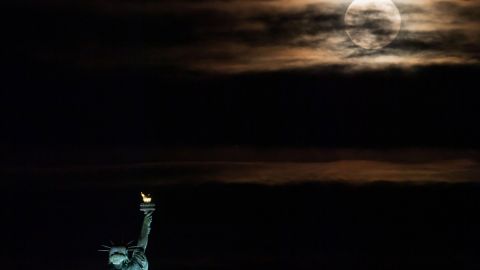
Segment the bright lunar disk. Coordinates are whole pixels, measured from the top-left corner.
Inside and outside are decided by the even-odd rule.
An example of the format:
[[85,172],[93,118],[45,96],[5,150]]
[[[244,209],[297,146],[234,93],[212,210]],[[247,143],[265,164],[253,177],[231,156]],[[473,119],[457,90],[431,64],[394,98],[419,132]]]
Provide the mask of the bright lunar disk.
[[344,20],[345,20],[346,31],[351,40],[357,45],[365,49],[379,49],[388,45],[395,39],[399,32],[401,27],[401,18],[399,10],[391,0],[354,0],[347,9]]

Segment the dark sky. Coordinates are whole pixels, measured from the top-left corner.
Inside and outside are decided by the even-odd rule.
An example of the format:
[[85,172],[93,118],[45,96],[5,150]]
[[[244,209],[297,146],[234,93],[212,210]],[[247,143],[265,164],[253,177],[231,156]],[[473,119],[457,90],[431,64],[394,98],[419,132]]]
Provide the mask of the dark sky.
[[81,145],[99,146],[200,145],[304,146],[341,147],[477,147],[480,130],[476,123],[478,112],[478,68],[474,66],[447,66],[423,68],[412,72],[397,70],[350,74],[337,73],[336,69],[317,71],[286,71],[260,74],[220,75],[193,74],[171,70],[130,70],[88,71],[33,62],[13,71],[8,69],[3,82],[1,103],[2,144],[6,147]]
[[402,17],[402,27],[396,39],[380,50],[366,50],[358,47],[346,36],[343,15],[350,1],[276,0],[179,1],[161,0],[18,1],[3,3],[0,14],[3,20],[0,92],[0,164],[2,220],[8,220],[7,250],[0,255],[10,269],[32,269],[37,261],[37,269],[105,269],[105,255],[96,253],[97,246],[110,240],[135,239],[140,223],[137,202],[140,190],[152,191],[159,205],[148,255],[154,269],[439,269],[478,269],[478,232],[480,152],[478,116],[480,112],[479,1],[395,1]]

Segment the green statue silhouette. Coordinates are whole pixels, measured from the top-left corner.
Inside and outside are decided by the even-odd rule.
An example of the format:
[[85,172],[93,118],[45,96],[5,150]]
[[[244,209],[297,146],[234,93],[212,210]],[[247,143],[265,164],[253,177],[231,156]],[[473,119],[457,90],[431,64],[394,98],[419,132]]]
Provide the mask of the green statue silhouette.
[[[148,270],[148,261],[145,254],[146,249],[151,228],[152,217],[153,211],[144,211],[145,214],[140,235],[136,246],[131,247],[125,246],[114,246],[110,247],[104,246],[110,249],[104,251],[109,251],[109,270]],[[129,257],[128,252],[133,250],[131,257]]]

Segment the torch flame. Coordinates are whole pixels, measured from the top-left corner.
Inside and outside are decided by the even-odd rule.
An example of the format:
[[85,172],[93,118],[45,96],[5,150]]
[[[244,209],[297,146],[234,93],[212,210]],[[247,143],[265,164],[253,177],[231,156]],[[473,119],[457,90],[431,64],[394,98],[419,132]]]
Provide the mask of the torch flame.
[[141,195],[144,203],[149,203],[152,201],[152,197],[151,199],[150,195],[146,195],[142,192],[141,191]]

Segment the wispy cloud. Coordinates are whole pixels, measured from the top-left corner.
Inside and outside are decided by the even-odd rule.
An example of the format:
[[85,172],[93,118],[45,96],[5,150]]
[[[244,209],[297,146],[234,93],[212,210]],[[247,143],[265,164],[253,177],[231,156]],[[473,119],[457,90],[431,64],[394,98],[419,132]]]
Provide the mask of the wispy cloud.
[[118,187],[131,186],[156,186],[186,184],[216,183],[274,185],[297,184],[316,182],[336,182],[352,184],[363,184],[382,181],[383,182],[412,183],[420,184],[444,182],[449,183],[479,182],[480,178],[480,164],[473,160],[461,159],[419,163],[409,163],[368,160],[340,160],[328,162],[167,162],[90,168],[86,167],[55,169],[36,169],[30,174],[22,171],[23,178],[28,179],[25,174],[31,177],[39,177],[46,180],[42,181],[42,186],[54,186],[60,187],[67,183],[69,187],[109,186],[113,184]]
[[344,15],[351,1],[313,0],[288,1],[284,0],[173,1],[167,0],[132,1],[128,0],[118,1],[103,0],[91,1],[75,1],[67,5],[59,1],[50,0],[45,2],[23,1],[16,4],[25,7],[43,7],[38,9],[32,8],[26,10],[29,16],[43,16],[36,26],[27,26],[25,36],[35,35],[35,44],[23,44],[25,50],[30,49],[40,59],[93,68],[126,67],[168,67],[218,73],[231,73],[326,67],[334,65],[354,69],[374,69],[390,67],[414,68],[420,66],[451,64],[477,64],[480,59],[480,50],[478,45],[480,41],[480,1],[428,0],[417,1],[409,0],[394,0],[403,18],[401,30],[395,41],[383,49],[372,51],[356,47],[345,32]]
[[8,179],[37,179],[44,186],[54,185],[61,186],[67,182],[69,187],[86,186],[110,186],[113,182],[117,186],[153,186],[175,184],[197,184],[209,182],[230,183],[246,183],[266,185],[298,184],[308,182],[340,182],[354,184],[362,184],[380,181],[407,183],[418,183],[441,182],[455,183],[480,181],[480,172],[479,153],[475,151],[419,150],[413,149],[383,151],[371,150],[342,150],[288,149],[278,150],[230,149],[213,149],[179,149],[146,154],[153,162],[130,162],[114,165],[91,165],[75,166],[71,164],[65,166],[51,167],[51,161],[49,167],[7,168],[0,171]]

